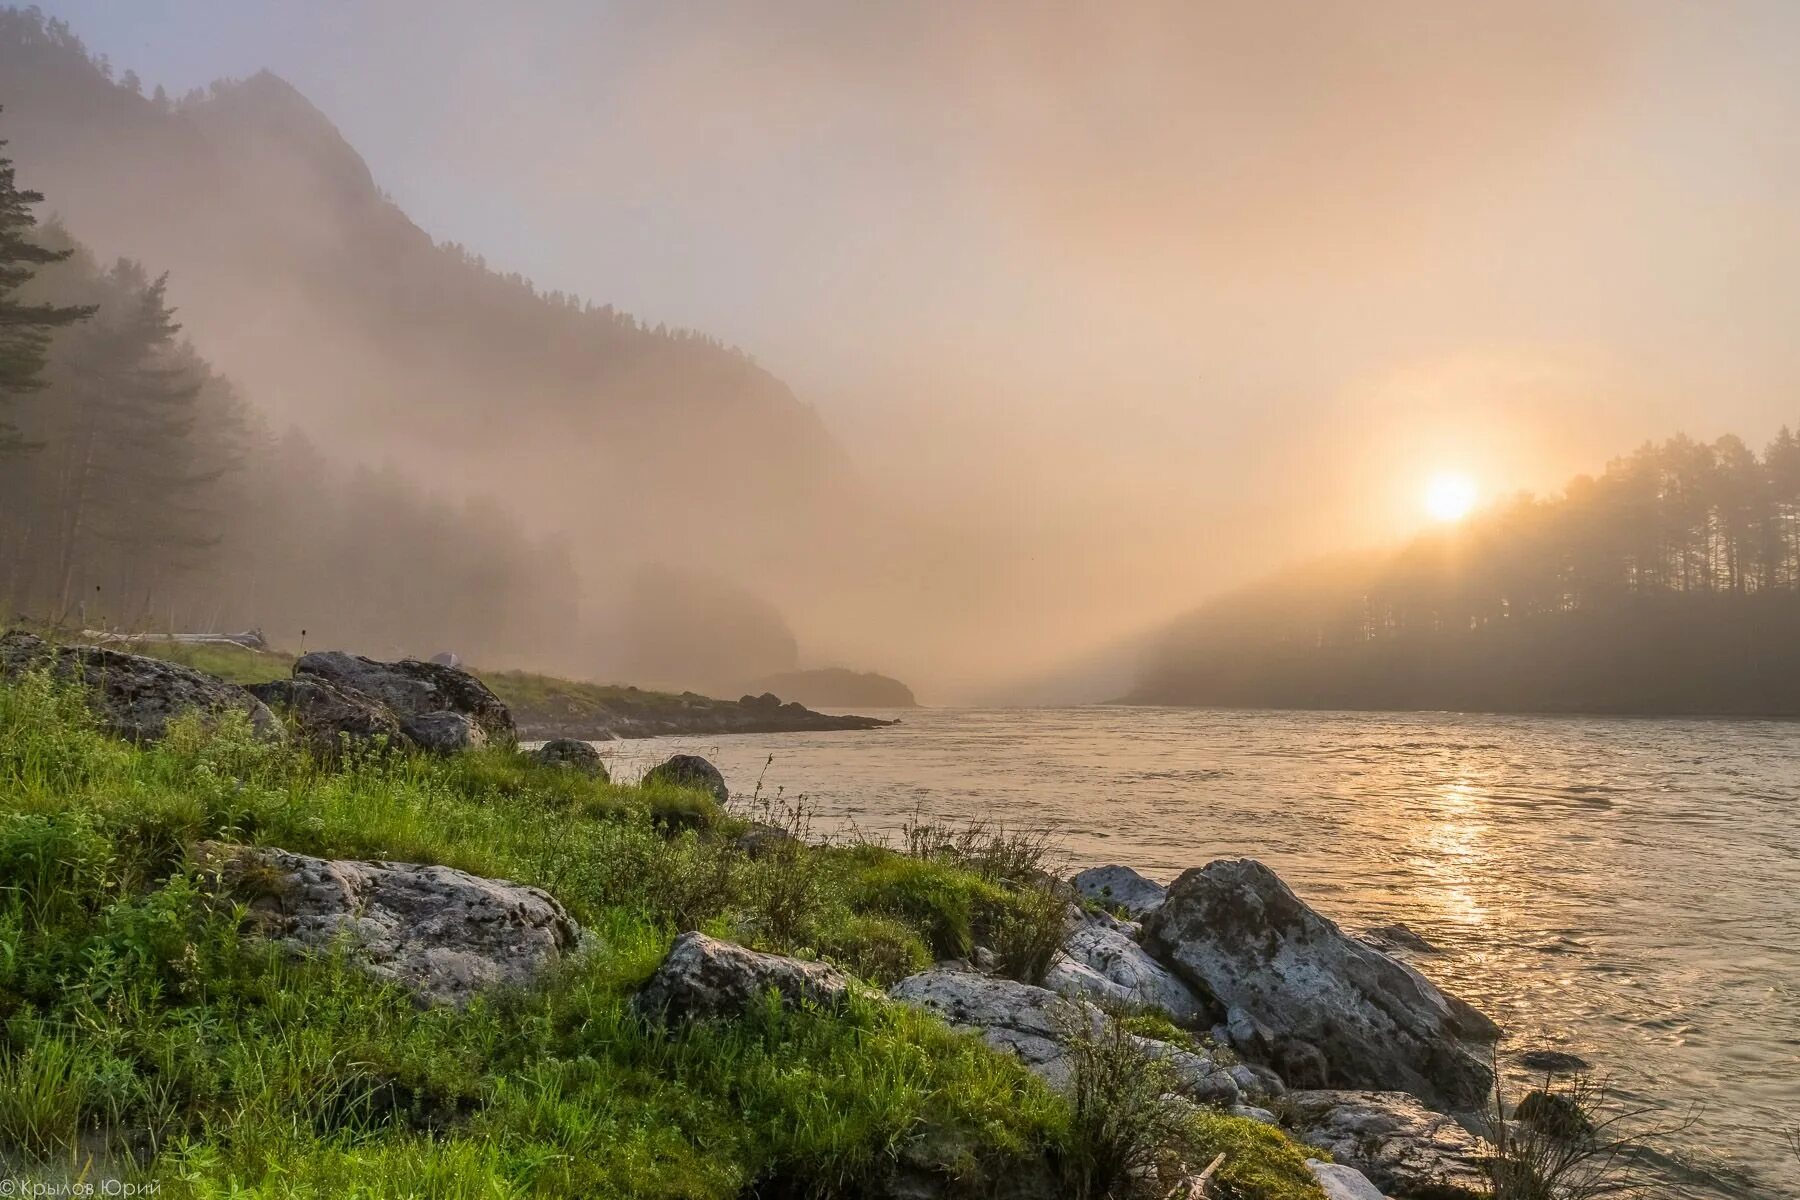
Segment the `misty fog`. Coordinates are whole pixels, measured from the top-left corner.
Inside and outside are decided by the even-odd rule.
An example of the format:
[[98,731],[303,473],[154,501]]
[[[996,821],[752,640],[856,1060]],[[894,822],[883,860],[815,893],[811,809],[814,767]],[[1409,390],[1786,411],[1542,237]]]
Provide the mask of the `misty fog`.
[[[341,471],[389,469],[441,505],[440,526],[472,501],[496,506],[505,536],[561,558],[506,637],[470,641],[493,658],[642,683],[723,689],[796,666],[848,666],[903,678],[928,703],[997,696],[1102,699],[1126,692],[1125,665],[1154,632],[1210,596],[1324,552],[1395,545],[1427,525],[1419,491],[1435,470],[1466,471],[1487,501],[1560,487],[1649,439],[1734,433],[1759,446],[1794,416],[1800,373],[1795,311],[1800,12],[1785,4],[1592,4],[1146,5],[1052,14],[1005,5],[535,5],[528,16],[468,3],[339,7],[48,3],[114,72],[108,88],[43,47],[0,46],[0,128],[23,180],[99,263],[127,254],[167,282],[184,334],[276,436],[294,427]],[[292,626],[342,600],[326,578],[289,581],[271,615]]]

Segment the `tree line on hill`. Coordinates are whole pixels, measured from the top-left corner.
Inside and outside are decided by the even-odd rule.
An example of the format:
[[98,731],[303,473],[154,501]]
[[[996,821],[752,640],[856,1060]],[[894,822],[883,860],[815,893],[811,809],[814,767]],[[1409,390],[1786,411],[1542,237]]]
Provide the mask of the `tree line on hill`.
[[101,265],[58,225],[38,226],[33,211],[43,196],[18,185],[11,160],[0,158],[0,602],[13,614],[64,625],[129,629],[216,629],[263,625],[296,639],[301,629],[375,649],[454,645],[466,653],[516,653],[575,623],[576,587],[565,546],[534,542],[495,505],[436,499],[394,471],[335,464],[300,434],[276,434],[181,333],[161,276],[128,259]]
[[1130,699],[1140,702],[1285,707],[1800,715],[1800,437],[1784,427],[1760,455],[1735,435],[1704,443],[1681,435],[1613,460],[1599,476],[1579,476],[1557,497],[1520,496],[1456,525],[1419,536],[1396,553],[1354,555],[1310,564],[1212,602],[1177,624],[1156,647]]

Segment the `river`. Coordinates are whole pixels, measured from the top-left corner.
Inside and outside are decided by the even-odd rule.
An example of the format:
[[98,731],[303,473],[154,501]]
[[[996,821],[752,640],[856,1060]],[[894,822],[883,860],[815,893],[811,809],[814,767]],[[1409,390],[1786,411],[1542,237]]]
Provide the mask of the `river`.
[[1655,1106],[1671,1122],[1698,1113],[1690,1127],[1664,1139],[1689,1166],[1668,1162],[1659,1194],[1693,1199],[1800,1197],[1800,1159],[1786,1132],[1800,1128],[1800,723],[1421,714],[1246,712],[1129,707],[1063,709],[909,709],[900,726],[871,732],[674,738],[599,744],[616,778],[630,779],[677,748],[712,758],[734,789],[807,797],[816,832],[890,836],[915,813],[955,820],[982,818],[1051,829],[1068,868],[1121,861],[1163,881],[1218,857],[1253,856],[1273,866],[1305,900],[1348,927],[1402,921],[1444,951],[1415,965],[1507,1026],[1511,1049],[1553,1047],[1579,1054],[1611,1078],[1626,1104]]

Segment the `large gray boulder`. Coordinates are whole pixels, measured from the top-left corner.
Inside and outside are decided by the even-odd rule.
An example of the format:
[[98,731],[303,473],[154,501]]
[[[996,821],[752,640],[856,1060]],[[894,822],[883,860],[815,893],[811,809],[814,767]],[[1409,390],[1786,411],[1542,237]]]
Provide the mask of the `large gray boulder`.
[[47,668],[56,678],[85,685],[99,725],[109,733],[137,742],[153,742],[165,737],[169,723],[179,715],[194,711],[210,722],[229,713],[244,713],[257,733],[273,741],[285,737],[283,727],[268,707],[244,688],[191,668],[153,658],[95,646],[53,645],[32,634],[16,630],[0,636],[0,677],[12,677]]
[[[1074,1065],[1069,1044],[1076,1038],[1102,1035],[1110,1018],[1095,1005],[1061,996],[1047,989],[996,976],[947,968],[937,968],[901,980],[888,993],[892,999],[936,1014],[954,1027],[974,1031],[991,1047],[1014,1055],[1023,1065],[1058,1090],[1072,1085]],[[1145,1057],[1165,1061],[1177,1081],[1180,1093],[1196,1100],[1234,1106],[1241,1098],[1232,1076],[1206,1056],[1147,1038],[1135,1037],[1131,1039]]]
[[[395,662],[383,662],[339,651],[317,651],[302,656],[294,666],[295,677],[312,677],[371,698],[392,710],[403,724],[444,711],[461,715],[479,732],[469,739],[475,744],[515,746],[517,739],[515,721],[505,704],[474,675],[449,665],[408,659]],[[442,740],[443,729],[428,730],[429,740]]]
[[1073,876],[1070,882],[1078,895],[1097,903],[1121,910],[1132,918],[1141,918],[1162,904],[1166,896],[1166,889],[1127,866],[1114,864],[1086,869]]
[[849,977],[827,964],[759,952],[694,931],[679,936],[661,965],[633,998],[638,1011],[672,1020],[739,1015],[773,989],[785,1005],[835,1008],[847,1000],[854,985]]
[[1335,1163],[1358,1170],[1383,1191],[1401,1200],[1418,1197],[1430,1200],[1486,1200],[1490,1190],[1482,1165],[1492,1149],[1451,1117],[1427,1110],[1417,1099],[1402,1092],[1289,1091],[1283,1117],[1297,1137],[1306,1144],[1328,1151]]
[[1163,1011],[1180,1024],[1195,1024],[1206,1015],[1204,1004],[1186,984],[1150,956],[1135,940],[1135,926],[1105,914],[1083,913],[1076,909],[1069,920],[1060,954],[1045,976],[1044,986],[1063,995],[1093,1001],[1105,1007]]
[[390,708],[360,693],[342,689],[322,679],[299,677],[251,685],[246,689],[275,711],[287,716],[298,736],[320,754],[331,757],[346,749],[363,749],[402,745],[403,739],[400,721]]
[[721,806],[729,802],[729,791],[722,773],[708,760],[703,757],[687,754],[676,754],[646,773],[642,780],[644,786],[671,786],[707,791]]
[[402,985],[426,1004],[462,1005],[481,990],[529,985],[576,947],[580,931],[559,903],[540,889],[440,866],[376,861],[326,860],[273,848],[202,844],[197,855],[226,891],[247,902],[261,931],[297,950],[313,953],[347,952],[349,960],[374,977]]
[[1485,1103],[1493,1078],[1477,1043],[1493,1041],[1498,1027],[1469,1005],[1443,992],[1414,969],[1350,937],[1295,896],[1273,871],[1258,861],[1225,859],[1184,873],[1171,888],[1167,900],[1144,923],[1144,947],[1190,984],[1271,1030],[1285,1044],[1282,1072],[1291,1086],[1301,1081],[1293,1065],[1316,1052],[1319,1071],[1329,1085],[1407,1091],[1439,1107],[1472,1108]]

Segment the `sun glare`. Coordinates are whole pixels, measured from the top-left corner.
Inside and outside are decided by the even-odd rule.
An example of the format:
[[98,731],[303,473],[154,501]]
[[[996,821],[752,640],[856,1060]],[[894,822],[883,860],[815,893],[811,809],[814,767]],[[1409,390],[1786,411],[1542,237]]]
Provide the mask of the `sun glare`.
[[1478,497],[1477,485],[1471,476],[1459,472],[1440,472],[1429,479],[1424,492],[1424,507],[1431,518],[1444,522],[1458,521],[1468,515],[1475,507]]

